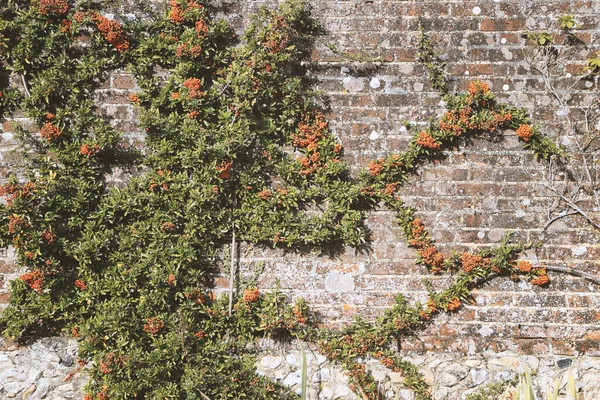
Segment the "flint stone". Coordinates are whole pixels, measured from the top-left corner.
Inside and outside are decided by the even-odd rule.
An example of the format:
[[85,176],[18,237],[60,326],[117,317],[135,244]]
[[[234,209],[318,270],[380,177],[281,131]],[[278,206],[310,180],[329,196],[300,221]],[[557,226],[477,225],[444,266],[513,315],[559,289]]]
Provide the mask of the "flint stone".
[[275,369],[281,365],[283,360],[280,356],[266,356],[261,359],[260,364],[262,366],[266,368],[273,369]]

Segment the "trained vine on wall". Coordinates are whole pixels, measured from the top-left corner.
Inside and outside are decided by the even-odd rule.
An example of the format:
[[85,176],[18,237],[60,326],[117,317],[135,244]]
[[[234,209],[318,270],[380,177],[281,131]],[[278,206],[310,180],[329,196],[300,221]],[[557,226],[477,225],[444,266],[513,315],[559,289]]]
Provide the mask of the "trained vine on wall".
[[[10,0],[0,7],[0,117],[9,120],[19,112],[32,121],[34,127],[18,126],[18,137],[23,158],[22,173],[12,176],[0,191],[7,201],[0,211],[2,244],[15,246],[18,263],[28,271],[11,283],[11,303],[1,316],[5,335],[13,338],[64,331],[79,339],[81,364],[92,361],[86,399],[224,399],[229,398],[274,399],[295,397],[289,390],[256,373],[252,345],[257,337],[291,334],[316,344],[329,359],[345,366],[355,391],[372,400],[383,396],[364,364],[366,357],[378,358],[387,367],[402,374],[419,399],[430,398],[429,389],[415,367],[391,351],[391,341],[424,325],[437,313],[458,310],[475,286],[496,275],[519,276],[541,286],[549,281],[545,270],[515,259],[528,245],[506,242],[479,253],[441,254],[418,217],[401,200],[402,186],[421,165],[474,137],[497,136],[507,129],[515,130],[524,147],[543,158],[564,154],[530,122],[524,111],[497,102],[486,84],[474,81],[466,94],[445,94],[447,113],[414,136],[405,152],[372,161],[354,178],[343,158],[343,147],[330,132],[318,98],[299,74],[299,65],[322,30],[303,1],[290,0],[276,10],[262,9],[240,39],[225,21],[212,18],[207,5],[191,0],[171,0],[168,13],[156,19],[124,24],[104,16],[92,2],[74,4],[65,0]],[[333,254],[348,245],[359,249],[368,243],[365,214],[381,206],[394,210],[408,242],[418,253],[418,260],[434,273],[454,275],[454,284],[439,292],[430,285],[427,304],[411,304],[399,293],[395,305],[373,323],[360,320],[340,332],[317,327],[305,301],[290,304],[279,292],[246,287],[231,300],[213,296],[211,279],[219,265],[223,247],[235,240],[276,248]],[[98,111],[96,91],[112,72],[125,68],[135,77],[139,90],[130,100],[140,110],[139,126],[145,133],[145,149],[141,154],[122,148],[120,135]],[[124,162],[140,169],[124,188],[109,188],[105,177]]]

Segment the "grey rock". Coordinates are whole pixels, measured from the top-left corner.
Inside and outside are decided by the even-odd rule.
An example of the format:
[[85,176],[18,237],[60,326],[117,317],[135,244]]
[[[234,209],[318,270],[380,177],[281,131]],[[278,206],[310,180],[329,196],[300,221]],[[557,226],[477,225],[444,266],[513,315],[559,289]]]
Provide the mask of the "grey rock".
[[63,392],[74,391],[75,389],[74,384],[69,382],[69,383],[64,384],[56,388],[57,391],[65,391]]
[[477,366],[481,364],[481,360],[475,359],[469,359],[464,362],[465,365],[469,367],[473,367]]
[[444,371],[440,374],[438,378],[438,382],[442,385],[446,387],[450,387],[454,386],[459,382],[459,378],[457,376]]
[[562,369],[568,368],[572,365],[573,361],[570,359],[561,359],[556,362],[557,366]]
[[297,370],[287,375],[283,382],[283,385],[290,387],[292,387],[301,383],[302,374],[302,370]]
[[69,367],[73,366],[74,362],[74,357],[66,350],[59,350],[57,353],[60,359],[60,362],[67,367]]
[[475,385],[480,385],[488,380],[489,376],[488,372],[484,369],[474,369],[470,371],[470,373],[472,380]]
[[25,390],[29,385],[27,383],[19,382],[9,382],[4,385],[3,388],[6,398],[14,398],[18,396],[18,394]]
[[1,353],[0,351],[0,371],[4,371],[13,368],[14,364],[10,357],[9,357],[7,353]]
[[266,368],[275,369],[281,365],[283,361],[282,357],[278,356],[273,356],[269,355],[262,358],[260,362],[260,365]]
[[495,374],[495,380],[507,380],[512,379],[515,375],[515,373],[510,371],[501,371]]
[[439,377],[439,381],[443,386],[450,387],[455,386],[460,381],[464,379],[468,374],[468,372],[466,368],[460,364],[455,363],[449,365],[444,368]]
[[32,367],[32,369],[27,375],[27,381],[30,382],[34,382],[41,378],[44,372],[38,369],[33,369]]
[[374,365],[371,370],[371,376],[372,374],[374,380],[379,382],[384,381],[386,380],[388,376],[388,372],[386,368],[382,366]]
[[7,382],[5,383],[14,382],[21,382],[26,381],[27,377],[21,369],[13,369],[15,368],[7,370],[1,373],[0,374],[0,382]]
[[319,370],[319,375],[320,381],[326,381],[331,379],[331,370],[328,368],[323,368]]
[[444,387],[440,387],[442,388],[437,389],[434,394],[434,398],[437,400],[443,400],[447,398],[449,392],[447,388]]
[[453,375],[457,376],[460,380],[464,379],[467,375],[468,374],[468,370],[462,365],[457,363],[454,363],[444,368],[444,371]]
[[53,387],[51,380],[43,378],[37,381],[37,388],[35,392],[34,393],[34,398],[44,398],[49,392]]
[[330,387],[326,387],[322,389],[319,394],[319,399],[322,400],[329,400],[334,398],[334,393],[333,389],[329,388]]

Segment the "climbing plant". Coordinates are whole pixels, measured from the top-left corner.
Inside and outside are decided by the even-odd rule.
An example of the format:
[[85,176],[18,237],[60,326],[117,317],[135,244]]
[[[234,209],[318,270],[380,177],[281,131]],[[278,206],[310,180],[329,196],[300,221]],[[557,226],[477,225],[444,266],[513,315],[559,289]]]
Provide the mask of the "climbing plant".
[[[255,373],[252,343],[257,337],[291,335],[316,343],[323,353],[346,368],[355,391],[370,399],[382,398],[376,383],[366,370],[364,357],[372,357],[405,376],[405,383],[422,399],[429,398],[429,390],[416,368],[391,351],[391,340],[425,325],[436,313],[458,310],[475,286],[496,275],[519,275],[541,286],[549,281],[545,270],[514,259],[530,245],[509,242],[478,253],[441,254],[412,209],[403,204],[400,190],[412,173],[429,160],[443,158],[444,151],[478,137],[493,137],[513,128],[524,146],[542,158],[564,154],[530,122],[523,110],[498,103],[486,84],[474,81],[466,94],[445,94],[447,111],[441,119],[416,132],[406,151],[372,161],[353,177],[343,157],[343,147],[330,132],[319,97],[302,78],[301,62],[322,30],[305,2],[290,0],[276,10],[262,9],[240,39],[224,20],[214,19],[205,4],[191,0],[171,0],[169,10],[161,17],[123,24],[102,14],[95,3],[60,0],[9,1],[0,7],[1,117],[9,120],[17,109],[32,122],[17,128],[23,164],[1,189],[7,203],[0,209],[2,245],[15,247],[19,264],[28,271],[11,283],[11,303],[2,315],[5,335],[16,338],[44,331],[54,333],[64,331],[79,339],[81,363],[90,362],[86,399],[171,398],[175,399],[276,398],[294,397],[288,390]],[[348,245],[361,250],[370,240],[364,222],[367,212],[380,206],[394,210],[408,242],[418,253],[417,261],[436,273],[454,275],[454,283],[441,292],[426,283],[430,292],[427,304],[411,304],[399,293],[394,306],[374,322],[360,320],[340,332],[317,327],[305,301],[290,304],[276,289],[262,294],[253,286],[217,299],[212,279],[224,262],[226,246],[242,241],[296,252],[315,251],[332,256]],[[145,149],[139,153],[122,147],[120,134],[99,111],[97,90],[113,72],[124,67],[135,77],[139,91],[129,99],[139,111],[139,127],[145,134]],[[123,188],[110,188],[106,178],[122,163],[138,171]]]

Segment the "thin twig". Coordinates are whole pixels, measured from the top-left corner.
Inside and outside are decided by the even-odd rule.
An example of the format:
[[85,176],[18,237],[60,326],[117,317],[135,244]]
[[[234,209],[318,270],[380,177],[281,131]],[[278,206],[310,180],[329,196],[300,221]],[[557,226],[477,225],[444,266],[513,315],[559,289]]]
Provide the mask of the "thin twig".
[[572,268],[556,266],[549,266],[545,265],[542,267],[547,269],[546,270],[565,273],[578,276],[586,279],[595,283],[596,284],[600,285],[600,277],[595,276],[591,274],[578,270]]
[[600,200],[599,200],[597,191],[595,187],[595,183],[591,175],[591,172],[589,166],[587,162],[586,156],[584,148],[582,148],[581,144],[577,140],[577,145],[581,153],[583,163],[588,180],[591,189],[594,196],[595,203],[596,207],[600,209]]
[[556,221],[562,218],[569,216],[578,214],[577,210],[572,212],[566,213],[562,213],[558,215],[550,220],[544,225],[543,230],[544,231],[551,225]]
[[220,92],[219,95],[219,96],[223,95],[223,94],[228,87],[229,87],[230,83],[229,81],[223,88]]
[[200,394],[204,400],[211,400],[208,396],[201,391],[199,391]]
[[588,221],[595,228],[600,230],[600,225],[594,221],[591,217],[571,200],[567,198],[567,197],[560,193],[554,188],[548,184],[544,184],[544,186],[551,190],[563,200],[575,211]]
[[229,289],[229,304],[228,311],[230,316],[232,315],[233,297],[234,286],[235,274],[235,247],[236,243],[235,228],[233,228],[232,231],[231,254],[230,276]]
[[23,86],[25,91],[29,98],[30,96],[31,98],[31,94],[29,90],[27,82],[24,75],[22,74],[20,75]]

